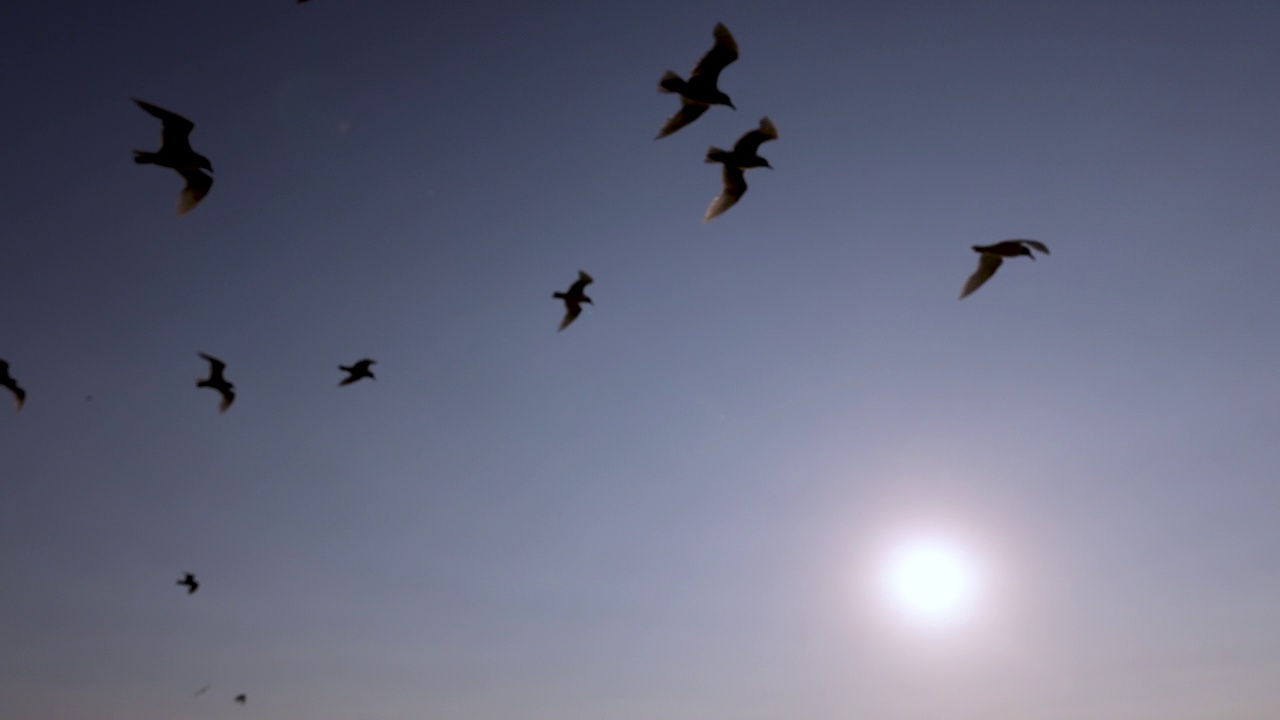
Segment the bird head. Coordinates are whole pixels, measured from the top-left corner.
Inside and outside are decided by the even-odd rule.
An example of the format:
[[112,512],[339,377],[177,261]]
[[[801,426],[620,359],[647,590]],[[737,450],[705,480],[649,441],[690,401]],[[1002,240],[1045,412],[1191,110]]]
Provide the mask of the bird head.
[[727,106],[736,111],[736,108],[733,104],[729,96],[723,92],[717,91],[713,104],[719,104]]
[[1035,256],[1030,248],[1024,245],[1025,246],[1020,246],[1019,253],[1021,255],[1025,255],[1034,261],[1036,259]]
[[594,305],[594,304],[591,298],[587,296],[583,295],[582,297],[582,301],[586,303]]
[[761,158],[762,167],[764,167],[768,169],[774,169],[771,165],[767,159],[765,159]]
[[213,168],[211,167],[211,163],[207,157],[202,156],[198,156],[198,162],[197,167],[213,172]]

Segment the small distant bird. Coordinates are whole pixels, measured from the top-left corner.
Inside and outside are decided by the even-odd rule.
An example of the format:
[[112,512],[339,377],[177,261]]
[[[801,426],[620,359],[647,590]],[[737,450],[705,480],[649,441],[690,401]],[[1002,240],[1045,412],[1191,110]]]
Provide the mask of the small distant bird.
[[207,158],[195,152],[190,146],[189,136],[195,126],[193,122],[177,114],[141,100],[134,98],[134,102],[147,112],[162,121],[161,148],[155,152],[134,150],[134,161],[139,164],[152,164],[173,169],[185,178],[186,184],[178,199],[178,216],[184,215],[195,207],[208,194],[214,179],[202,170],[212,171],[211,163]]
[[763,142],[778,139],[778,132],[768,117],[763,117],[758,129],[746,133],[737,141],[731,151],[726,151],[716,147],[711,147],[706,155],[705,163],[723,163],[723,191],[709,206],[704,218],[704,224],[723,213],[737,203],[747,189],[744,170],[759,167],[772,168],[768,161],[758,155],[758,149]]
[[376,380],[376,378],[370,369],[371,364],[376,364],[375,360],[365,358],[350,366],[339,366],[339,369],[348,373],[348,377],[344,378],[339,385],[344,386],[351,384],[365,377]]
[[224,378],[225,363],[207,354],[199,353],[201,357],[210,363],[210,376],[206,379],[197,381],[196,386],[216,389],[222,396],[222,401],[220,405],[220,411],[225,412],[231,405],[235,398],[234,385]]
[[1032,248],[1046,255],[1050,254],[1046,245],[1036,240],[1022,239],[1013,239],[986,246],[973,245],[972,250],[981,254],[977,270],[968,278],[960,295],[961,300],[975,291],[991,278],[1002,264],[1005,257],[1016,257],[1025,255],[1035,260]]
[[16,399],[16,411],[20,411],[25,403],[26,391],[18,385],[16,381],[10,374],[9,370],[10,366],[7,361],[0,360],[0,386],[9,389]]
[[198,697],[206,693],[210,688],[211,690],[211,685],[206,685],[199,690],[195,693],[194,697]]
[[565,315],[559,327],[558,332],[563,330],[579,316],[582,310],[582,303],[594,304],[591,298],[585,295],[585,287],[593,282],[593,278],[586,272],[580,271],[577,279],[566,292],[553,292],[553,298],[563,300],[566,310]]
[[668,69],[660,79],[659,92],[679,94],[681,99],[681,109],[668,119],[655,140],[671,134],[696,120],[712,105],[724,105],[736,110],[729,96],[719,90],[717,83],[721,71],[739,57],[738,46],[726,26],[720,22],[714,29],[715,45],[700,59],[687,81]]
[[[199,584],[192,573],[185,573],[183,577],[178,580],[176,584],[187,587],[189,595],[195,593],[199,586]],[[208,690],[207,686],[204,690]]]
[[242,693],[238,695],[234,698],[234,701],[242,705],[244,705],[247,701],[247,695]]

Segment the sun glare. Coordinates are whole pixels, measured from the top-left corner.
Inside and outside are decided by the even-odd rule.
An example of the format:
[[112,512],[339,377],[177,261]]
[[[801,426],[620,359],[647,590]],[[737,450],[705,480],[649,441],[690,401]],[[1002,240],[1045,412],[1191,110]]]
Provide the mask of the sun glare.
[[978,573],[974,563],[958,546],[938,540],[913,541],[899,548],[888,561],[884,578],[885,588],[893,605],[914,620],[932,625],[957,621],[970,613],[978,592]]

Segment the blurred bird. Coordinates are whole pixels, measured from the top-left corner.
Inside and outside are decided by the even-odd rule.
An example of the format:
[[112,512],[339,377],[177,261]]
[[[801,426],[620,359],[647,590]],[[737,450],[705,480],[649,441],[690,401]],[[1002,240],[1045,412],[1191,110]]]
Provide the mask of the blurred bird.
[[723,163],[723,191],[709,206],[704,217],[704,224],[723,213],[737,203],[747,189],[744,170],[759,167],[773,168],[768,161],[758,155],[758,149],[763,142],[778,139],[778,132],[768,117],[763,117],[758,129],[746,133],[737,141],[731,151],[726,151],[716,147],[711,147],[706,155],[705,163]]
[[198,697],[206,693],[210,688],[211,690],[211,685],[206,685],[199,690],[195,693],[194,697]]
[[1016,257],[1025,255],[1035,260],[1032,249],[1047,255],[1051,254],[1046,245],[1036,240],[1022,239],[1013,239],[986,246],[973,245],[972,250],[981,254],[977,270],[968,278],[960,295],[961,300],[975,291],[991,278],[1002,264],[1005,257]]
[[376,378],[370,369],[371,365],[377,362],[371,359],[363,359],[350,366],[339,366],[339,369],[348,373],[348,377],[344,379],[340,382],[340,386],[346,386],[366,377],[376,380]]
[[712,105],[723,105],[735,109],[729,96],[720,91],[717,85],[719,75],[723,69],[739,58],[738,46],[727,28],[721,23],[714,27],[715,45],[700,59],[687,81],[668,69],[660,79],[659,92],[679,94],[681,99],[681,109],[668,119],[655,140],[671,134],[696,120]]
[[247,702],[247,698],[246,694],[241,694],[237,695],[234,699],[234,701],[242,705],[243,705]]
[[176,584],[184,586],[188,588],[188,594],[193,594],[198,589],[199,585],[192,573],[185,573],[183,577],[176,582]]
[[196,387],[207,387],[217,390],[222,396],[222,401],[220,405],[220,411],[225,412],[231,405],[235,398],[234,385],[226,380],[223,373],[226,367],[225,363],[207,354],[199,353],[200,357],[210,362],[210,376],[204,380],[197,380]]
[[10,364],[6,361],[0,359],[0,386],[9,389],[16,399],[16,411],[20,411],[25,403],[26,391],[18,385],[16,381],[10,374],[9,370]]
[[147,112],[162,121],[161,148],[155,152],[134,150],[134,161],[139,164],[152,164],[176,170],[185,180],[186,184],[178,199],[178,216],[184,215],[195,207],[208,194],[214,179],[202,170],[212,171],[210,160],[191,149],[189,136],[195,126],[191,121],[181,116],[144,101],[134,98],[134,102]]
[[580,271],[577,279],[566,292],[553,292],[553,298],[563,300],[566,309],[566,313],[557,331],[562,331],[578,317],[582,310],[582,303],[594,304],[590,298],[584,294],[585,287],[593,282],[593,278],[586,272]]

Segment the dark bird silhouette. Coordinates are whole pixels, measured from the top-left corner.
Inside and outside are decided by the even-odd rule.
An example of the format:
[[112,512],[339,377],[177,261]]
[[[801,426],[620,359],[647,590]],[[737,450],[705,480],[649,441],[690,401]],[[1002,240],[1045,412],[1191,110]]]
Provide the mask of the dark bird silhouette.
[[210,688],[211,690],[211,685],[206,685],[199,690],[195,693],[194,697],[198,697],[206,693]]
[[350,366],[339,366],[339,369],[348,373],[348,377],[344,378],[339,385],[344,386],[351,384],[365,377],[376,380],[376,378],[370,369],[371,365],[376,363],[376,361],[368,358],[359,361]]
[[208,193],[214,179],[203,171],[212,171],[211,163],[207,158],[195,152],[190,146],[189,136],[195,126],[190,120],[147,102],[134,98],[134,102],[147,112],[162,121],[161,146],[156,152],[134,150],[134,161],[139,164],[153,164],[175,170],[184,178],[186,184],[178,199],[178,215],[182,216],[194,208]]
[[207,354],[199,353],[199,355],[210,363],[210,376],[206,379],[197,381],[196,386],[216,389],[222,396],[222,401],[220,405],[220,411],[225,412],[231,405],[235,398],[234,385],[224,378],[225,363]]
[[720,72],[739,57],[738,46],[727,28],[721,23],[714,27],[715,44],[700,60],[686,81],[669,69],[660,79],[659,92],[679,94],[681,101],[680,110],[668,119],[655,140],[671,134],[696,120],[713,105],[723,105],[735,109],[728,95],[720,91],[717,85]]
[[26,391],[18,385],[16,381],[10,374],[9,370],[10,366],[7,361],[0,360],[0,387],[5,387],[15,396],[16,402],[16,411],[20,411],[25,403],[26,395]]
[[1016,257],[1025,255],[1035,260],[1032,248],[1046,255],[1050,254],[1046,245],[1036,240],[1022,239],[1013,239],[986,246],[973,245],[972,250],[980,254],[979,264],[975,272],[968,278],[960,295],[960,300],[974,292],[992,277],[1002,264],[1005,257]]
[[176,584],[187,587],[189,595],[195,593],[199,587],[199,584],[192,573],[185,573],[183,577],[177,580]]
[[240,703],[238,704],[244,705],[247,701],[247,695],[242,693],[238,695],[234,698],[235,702]]
[[593,282],[593,278],[586,272],[580,271],[577,279],[566,292],[553,292],[553,298],[563,300],[566,310],[565,315],[557,331],[562,331],[578,317],[582,310],[582,303],[594,304],[591,298],[585,295],[585,287]]
[[738,202],[747,189],[744,170],[759,167],[773,168],[768,161],[757,154],[762,143],[778,139],[778,132],[768,117],[763,117],[758,129],[746,133],[737,141],[730,152],[713,146],[709,150],[704,161],[708,163],[723,163],[723,191],[709,206],[704,217],[704,223],[708,222],[726,211]]

